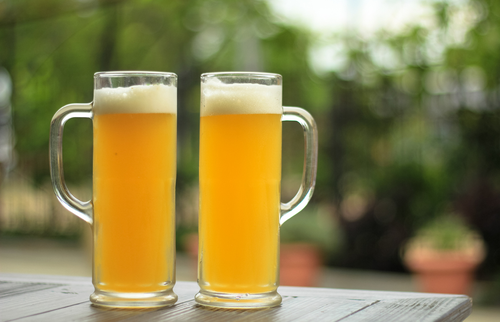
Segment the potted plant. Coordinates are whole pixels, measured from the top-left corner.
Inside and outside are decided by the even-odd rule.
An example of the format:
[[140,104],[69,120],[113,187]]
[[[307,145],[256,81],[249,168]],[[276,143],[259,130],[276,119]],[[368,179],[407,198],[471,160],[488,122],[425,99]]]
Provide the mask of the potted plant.
[[334,251],[340,239],[331,217],[331,215],[323,211],[318,207],[310,207],[287,221],[280,227],[280,285],[297,286],[316,286],[321,272],[321,267],[324,261],[323,259],[325,254]]
[[470,294],[472,284],[476,267],[481,263],[485,255],[484,244],[478,233],[469,228],[459,217],[453,214],[447,214],[438,217],[428,225],[419,230],[413,238],[409,240],[404,250],[404,261],[409,270],[414,273],[420,292],[460,294]]

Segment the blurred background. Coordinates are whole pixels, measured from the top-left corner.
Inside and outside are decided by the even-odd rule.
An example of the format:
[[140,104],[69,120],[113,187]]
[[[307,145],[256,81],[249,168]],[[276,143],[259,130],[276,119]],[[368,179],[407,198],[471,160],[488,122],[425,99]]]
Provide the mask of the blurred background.
[[[349,0],[183,0],[165,1],[129,0],[0,0],[0,172],[2,183],[0,193],[0,271],[90,275],[90,228],[58,204],[50,183],[48,159],[49,124],[54,113],[65,104],[92,101],[94,72],[116,70],[150,70],[175,72],[178,76],[177,246],[179,253],[179,279],[195,279],[191,246],[197,228],[199,93],[200,73],[218,71],[265,71],[283,75],[283,104],[306,108],[317,120],[319,131],[319,155],[317,187],[309,207],[282,227],[282,244],[315,244],[320,258],[320,276],[304,283],[317,286],[406,290],[422,290],[410,277],[411,268],[404,251],[416,235],[438,240],[441,249],[475,248],[475,282],[469,291],[477,305],[493,308],[500,306],[500,2],[493,0]],[[72,192],[81,199],[91,199],[92,124],[90,120],[70,120],[65,128],[64,143],[65,178]],[[288,202],[299,187],[303,158],[302,133],[298,125],[284,123],[282,199]],[[466,245],[457,245],[467,237],[474,241]]]

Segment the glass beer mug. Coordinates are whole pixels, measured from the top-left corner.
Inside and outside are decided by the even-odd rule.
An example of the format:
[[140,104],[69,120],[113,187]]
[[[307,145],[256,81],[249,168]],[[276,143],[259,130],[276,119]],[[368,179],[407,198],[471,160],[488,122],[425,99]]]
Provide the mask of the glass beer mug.
[[[300,108],[282,106],[282,77],[276,74],[239,72],[235,73],[204,73],[201,78],[200,162],[199,167],[200,192],[198,282],[200,290],[195,299],[197,303],[208,306],[230,308],[259,308],[280,305],[282,298],[277,292],[279,277],[279,226],[304,208],[312,196],[315,183],[317,162],[317,129],[311,114]],[[285,204],[280,204],[281,168],[282,121],[295,121],[301,124],[304,131],[305,145],[304,170],[300,189],[293,199]]]
[[[173,291],[175,280],[175,201],[176,157],[177,77],[174,73],[150,72],[101,72],[94,75],[94,99],[92,103],[66,105],[56,112],[51,122],[50,145],[50,166],[52,183],[56,195],[64,207],[91,225],[93,233],[93,284],[96,291],[89,297],[92,303],[99,306],[120,307],[156,307],[174,304],[178,297]],[[92,200],[83,202],[72,195],[67,188],[63,177],[62,143],[64,122],[72,118],[91,118],[93,123],[93,187]]]

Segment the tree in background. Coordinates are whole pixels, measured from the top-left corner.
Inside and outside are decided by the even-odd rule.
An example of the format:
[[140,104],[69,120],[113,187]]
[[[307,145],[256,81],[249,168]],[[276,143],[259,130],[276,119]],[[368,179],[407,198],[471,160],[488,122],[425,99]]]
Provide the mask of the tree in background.
[[357,35],[343,35],[333,38],[330,43],[341,43],[346,50],[344,66],[325,78],[331,86],[332,104],[329,112],[330,136],[322,152],[328,156],[327,163],[332,165],[332,171],[319,181],[321,192],[331,195],[346,237],[343,252],[332,261],[338,265],[350,267],[402,270],[399,252],[401,245],[413,232],[450,207],[465,217],[473,227],[480,230],[489,247],[488,255],[481,270],[483,278],[500,272],[500,239],[497,234],[500,225],[499,188],[499,94],[498,42],[500,3],[480,0],[462,3],[439,1],[434,3],[434,14],[429,23],[410,26],[396,34],[381,32],[373,39],[364,39]]

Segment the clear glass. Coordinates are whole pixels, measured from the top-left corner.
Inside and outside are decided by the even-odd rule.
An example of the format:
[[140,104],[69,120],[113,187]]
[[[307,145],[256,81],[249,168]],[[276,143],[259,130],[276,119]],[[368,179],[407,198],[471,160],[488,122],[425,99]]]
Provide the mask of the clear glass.
[[[70,211],[91,225],[93,233],[93,283],[96,291],[89,298],[94,305],[111,307],[138,308],[173,305],[178,297],[173,291],[175,280],[175,196],[176,162],[177,76],[171,73],[149,72],[102,72],[94,75],[94,99],[92,103],[66,105],[56,112],[52,120],[50,138],[50,161],[51,177],[55,193],[62,204]],[[62,143],[64,123],[71,118],[91,118],[93,123],[93,195],[91,201],[83,202],[74,197],[68,190],[64,181],[62,153]]]
[[[277,291],[279,278],[279,226],[304,208],[312,196],[315,183],[317,159],[317,130],[314,120],[308,112],[298,107],[282,107],[282,77],[276,74],[239,72],[235,73],[215,73],[203,74],[201,78],[200,163],[199,261],[198,274],[199,293],[194,297],[197,303],[208,306],[230,308],[257,308],[277,306],[282,300]],[[302,183],[296,196],[287,204],[280,204],[282,121],[295,121],[300,123],[304,130],[305,146],[304,167]]]

